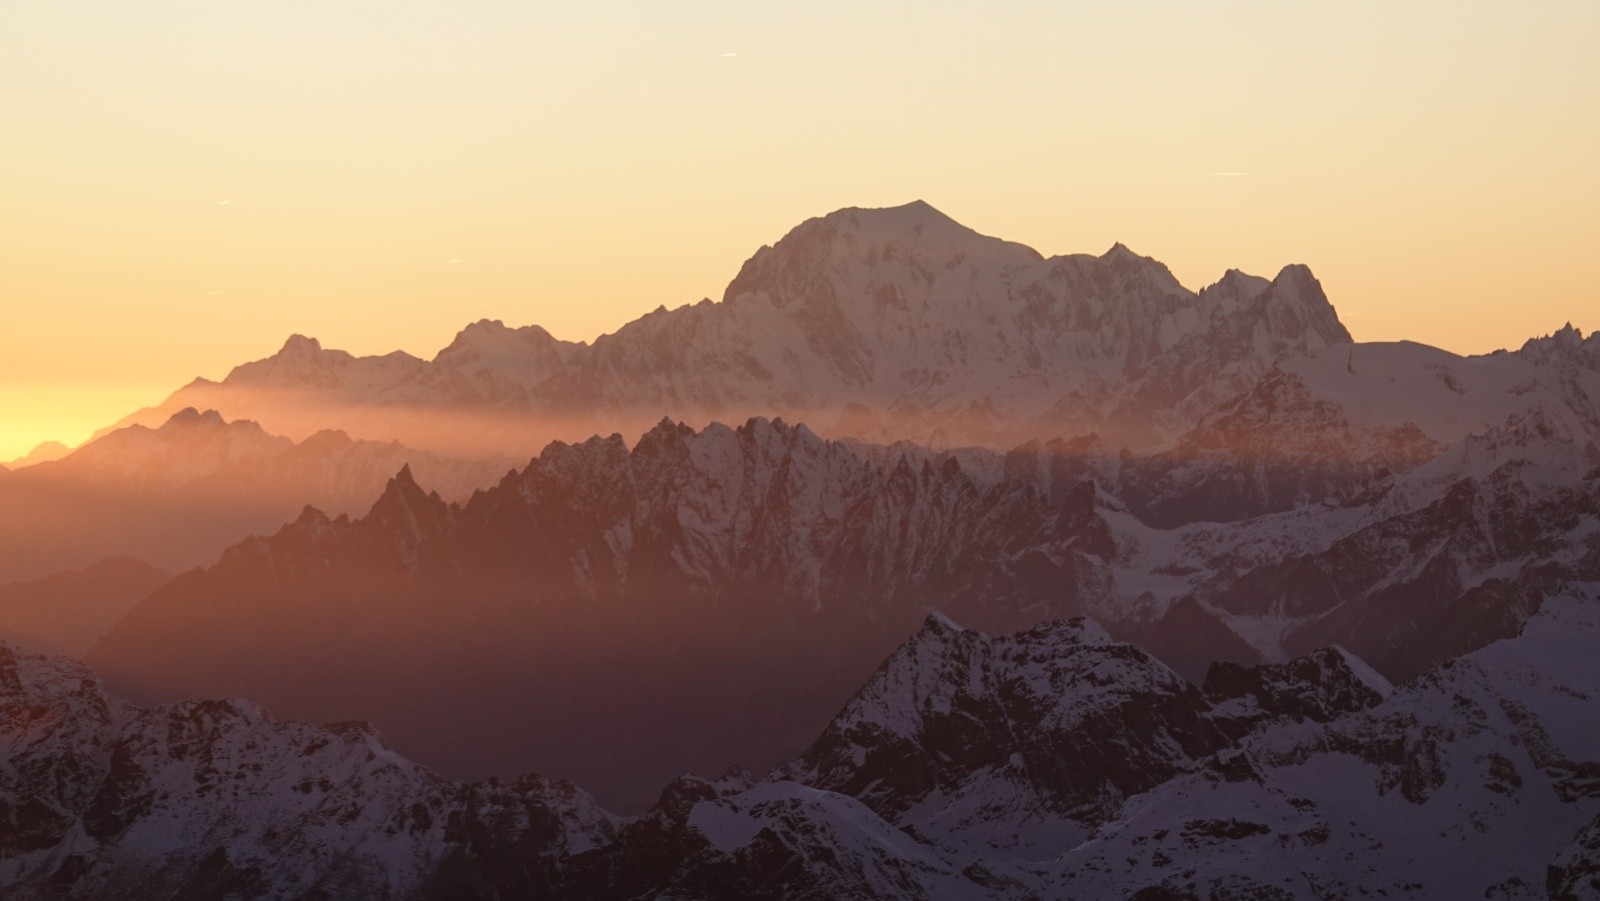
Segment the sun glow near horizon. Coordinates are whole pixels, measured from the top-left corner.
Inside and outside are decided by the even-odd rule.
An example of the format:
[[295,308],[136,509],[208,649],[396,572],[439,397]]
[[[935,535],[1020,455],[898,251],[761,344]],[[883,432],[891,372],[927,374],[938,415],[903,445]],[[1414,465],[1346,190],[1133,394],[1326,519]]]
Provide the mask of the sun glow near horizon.
[[1470,354],[1518,344],[1570,321],[1587,331],[1600,325],[1595,244],[1600,237],[1600,57],[1600,8],[1592,4],[1344,4],[1336,8],[1010,3],[979,14],[967,5],[825,4],[804,14],[720,3],[612,8],[426,3],[14,3],[0,14],[0,94],[11,114],[0,158],[15,176],[0,185],[0,254],[6,327],[0,334],[0,461],[51,438],[74,442],[191,380],[273,352],[294,331],[361,355],[401,349],[429,358],[464,324],[484,317],[544,326],[560,338],[591,339],[651,309],[718,297],[745,258],[805,219],[847,206],[890,206],[921,198],[973,229],[1051,253],[1100,252],[1117,241],[1167,264],[1185,285],[1198,289],[1233,267],[1269,276],[1287,263],[1308,263],[1357,340],[1411,339]]

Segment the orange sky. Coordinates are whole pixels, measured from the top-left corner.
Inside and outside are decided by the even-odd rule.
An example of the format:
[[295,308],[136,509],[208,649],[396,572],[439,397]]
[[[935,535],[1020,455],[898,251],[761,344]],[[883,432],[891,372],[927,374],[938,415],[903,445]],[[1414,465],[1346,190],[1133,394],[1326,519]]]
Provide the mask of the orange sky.
[[0,12],[0,314],[0,461],[51,437],[73,442],[198,375],[221,378],[233,364],[272,353],[292,331],[363,354],[400,348],[429,357],[466,322],[487,316],[587,340],[652,308],[717,296],[748,254],[804,219],[843,206],[879,206],[923,198],[969,226],[1053,253],[1100,252],[1117,240],[1163,261],[1196,289],[1232,266],[1269,275],[1289,261],[1311,265],[1357,340],[1411,338],[1462,352],[1483,352],[1562,325],[1600,328],[1600,174],[1600,3],[922,3],[548,3],[337,0],[130,3],[12,0]]

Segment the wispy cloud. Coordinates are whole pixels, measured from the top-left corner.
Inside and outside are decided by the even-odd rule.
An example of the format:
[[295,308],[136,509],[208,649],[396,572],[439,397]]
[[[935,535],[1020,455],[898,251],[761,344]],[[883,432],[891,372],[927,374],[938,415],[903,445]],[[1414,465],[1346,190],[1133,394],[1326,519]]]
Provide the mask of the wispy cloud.
[[737,52],[725,52],[718,54],[719,58],[731,58],[737,56]]

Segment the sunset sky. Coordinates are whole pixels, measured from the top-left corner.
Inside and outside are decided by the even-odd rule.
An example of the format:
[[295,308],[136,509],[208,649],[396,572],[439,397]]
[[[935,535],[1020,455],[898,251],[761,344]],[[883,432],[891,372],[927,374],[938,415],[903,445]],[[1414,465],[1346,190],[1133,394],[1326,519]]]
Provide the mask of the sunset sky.
[[234,364],[273,353],[293,331],[360,354],[402,349],[429,358],[472,319],[543,324],[559,337],[588,340],[649,310],[719,296],[744,259],[803,220],[845,206],[889,206],[921,197],[970,227],[1054,253],[1101,252],[1118,240],[1165,263],[1193,289],[1235,267],[1270,276],[1288,262],[1309,263],[1357,340],[1413,339],[1460,352],[1484,352],[1563,325],[1600,328],[1600,2],[1103,3],[381,2],[250,0],[133,3],[7,0],[0,12],[0,461],[51,437],[73,442],[200,375],[220,379]]

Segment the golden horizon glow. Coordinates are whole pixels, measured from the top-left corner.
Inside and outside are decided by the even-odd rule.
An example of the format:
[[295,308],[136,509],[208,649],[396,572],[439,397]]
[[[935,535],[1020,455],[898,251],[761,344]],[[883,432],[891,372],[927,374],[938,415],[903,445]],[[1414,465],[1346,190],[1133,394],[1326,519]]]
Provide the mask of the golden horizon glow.
[[1600,6],[1589,2],[1289,5],[1273,3],[1159,4],[822,4],[795,11],[730,3],[519,4],[500,2],[18,2],[0,11],[0,100],[7,112],[0,185],[0,460],[14,459],[48,438],[73,443],[198,376],[221,378],[233,365],[270,354],[294,331],[361,355],[401,349],[429,358],[468,322],[489,317],[586,341],[656,307],[717,297],[750,254],[805,219],[847,206],[890,206],[921,198],[973,229],[1054,253],[1101,252],[1116,241],[1164,262],[1192,289],[1234,267],[1269,276],[1287,263],[1308,263],[1357,340],[1416,340],[1466,354],[1490,351],[1560,327],[1600,328],[1600,174]]

